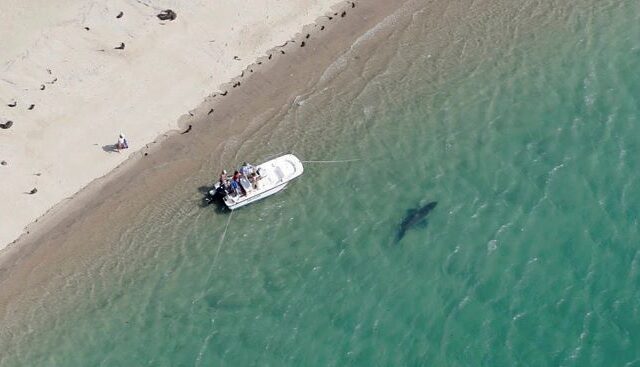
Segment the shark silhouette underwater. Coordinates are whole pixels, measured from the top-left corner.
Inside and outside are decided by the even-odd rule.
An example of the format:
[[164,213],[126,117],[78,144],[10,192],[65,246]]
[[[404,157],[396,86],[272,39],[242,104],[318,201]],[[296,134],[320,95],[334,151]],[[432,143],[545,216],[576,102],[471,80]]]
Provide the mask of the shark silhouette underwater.
[[432,210],[437,206],[437,202],[434,201],[413,209],[409,209],[403,220],[398,228],[397,235],[396,233],[395,243],[400,242],[407,232],[409,230],[415,227],[424,227],[428,224],[427,217]]

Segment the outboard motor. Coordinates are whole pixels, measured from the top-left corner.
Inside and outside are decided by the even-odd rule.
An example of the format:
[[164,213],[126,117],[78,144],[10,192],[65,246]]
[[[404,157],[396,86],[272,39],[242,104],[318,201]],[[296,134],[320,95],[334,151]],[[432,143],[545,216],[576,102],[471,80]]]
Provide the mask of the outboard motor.
[[204,199],[207,204],[210,204],[218,200],[221,200],[228,194],[223,186],[217,186],[219,187],[209,190],[208,193]]
[[224,186],[221,185],[219,186],[213,190],[210,191],[210,193],[214,193],[212,195],[214,200],[216,199],[220,199],[224,198],[227,194],[227,192]]

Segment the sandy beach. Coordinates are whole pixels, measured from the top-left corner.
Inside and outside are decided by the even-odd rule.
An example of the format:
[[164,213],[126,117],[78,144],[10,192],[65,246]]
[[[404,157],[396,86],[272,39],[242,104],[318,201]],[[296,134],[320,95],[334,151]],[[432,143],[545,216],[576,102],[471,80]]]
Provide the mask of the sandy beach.
[[[143,151],[169,131],[188,128],[193,109],[209,96],[225,94],[241,85],[241,79],[262,65],[246,68],[260,57],[266,61],[272,53],[281,55],[280,47],[324,14],[334,14],[337,8],[346,6],[333,0],[273,0],[218,2],[190,2],[178,5],[168,1],[135,1],[84,2],[73,0],[53,3],[45,1],[25,2],[10,0],[4,2],[0,22],[3,37],[0,41],[0,121],[6,129],[0,130],[0,194],[0,250],[27,230],[26,226],[38,219],[58,203],[68,199],[92,181],[107,174],[134,153]],[[118,153],[114,148],[119,132],[127,137],[129,149]],[[169,8],[173,15],[162,20],[157,16]]]

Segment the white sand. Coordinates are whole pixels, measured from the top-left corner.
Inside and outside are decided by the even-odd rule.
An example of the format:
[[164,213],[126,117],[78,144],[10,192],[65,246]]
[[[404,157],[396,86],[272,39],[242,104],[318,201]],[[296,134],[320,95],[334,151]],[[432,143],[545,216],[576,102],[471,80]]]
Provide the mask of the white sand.
[[[11,120],[15,123],[9,130],[0,129],[0,158],[9,164],[0,167],[0,249],[21,235],[27,225],[46,213],[50,208],[116,167],[131,154],[166,131],[178,128],[177,119],[235,76],[269,49],[284,42],[330,9],[337,0],[197,0],[180,2],[165,0],[120,0],[98,1],[64,0],[0,0],[0,123]],[[105,151],[104,147],[115,143],[119,132],[124,132],[131,148],[121,153]],[[177,13],[177,20],[161,22],[156,16],[161,10],[170,8]],[[114,50],[122,42],[126,43],[124,50]],[[33,187],[39,191],[35,194],[27,194]],[[125,13],[119,20],[115,17],[120,11]],[[6,106],[15,101],[17,107]]]

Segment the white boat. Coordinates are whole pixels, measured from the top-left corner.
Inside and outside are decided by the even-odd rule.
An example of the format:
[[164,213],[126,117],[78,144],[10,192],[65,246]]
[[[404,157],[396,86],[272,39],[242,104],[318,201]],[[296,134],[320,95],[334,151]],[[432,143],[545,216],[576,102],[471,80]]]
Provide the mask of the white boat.
[[[284,189],[290,181],[303,174],[303,166],[301,161],[295,156],[291,154],[287,154],[261,164],[255,167],[255,178],[253,183],[243,176],[240,179],[240,184],[246,194],[227,193],[223,194],[223,202],[229,209],[233,210],[270,196]],[[220,182],[217,182],[209,193],[213,196],[220,192]]]

